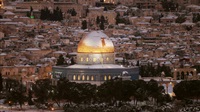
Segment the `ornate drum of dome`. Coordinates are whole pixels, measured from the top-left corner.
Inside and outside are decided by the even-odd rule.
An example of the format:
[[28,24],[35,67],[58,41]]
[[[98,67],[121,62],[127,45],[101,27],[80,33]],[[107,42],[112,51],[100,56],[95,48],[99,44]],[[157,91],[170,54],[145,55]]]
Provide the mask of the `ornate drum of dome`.
[[93,31],[89,33],[84,37],[82,38],[78,45],[78,46],[77,53],[78,51],[77,58],[77,63],[80,64],[114,64],[114,46],[112,42],[107,35],[100,31]]

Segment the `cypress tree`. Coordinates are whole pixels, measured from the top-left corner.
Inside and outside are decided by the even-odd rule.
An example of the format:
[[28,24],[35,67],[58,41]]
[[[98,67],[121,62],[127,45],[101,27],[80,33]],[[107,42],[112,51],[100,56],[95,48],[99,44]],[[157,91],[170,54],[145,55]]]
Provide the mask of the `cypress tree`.
[[83,21],[82,22],[82,27],[80,28],[84,29],[87,29],[87,21],[85,20]]
[[96,19],[96,24],[99,24],[100,23],[100,19],[98,15]]
[[55,65],[64,65],[64,62],[65,60],[62,54],[61,54],[57,60],[57,64]]

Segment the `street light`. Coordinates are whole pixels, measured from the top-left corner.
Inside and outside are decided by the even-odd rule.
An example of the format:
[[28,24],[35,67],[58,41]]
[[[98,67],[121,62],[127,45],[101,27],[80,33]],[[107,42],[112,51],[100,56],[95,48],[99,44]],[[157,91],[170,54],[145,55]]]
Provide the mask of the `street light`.
[[11,108],[9,109],[12,110],[12,101],[9,101],[8,103]]
[[52,111],[56,110],[52,107],[51,110]]

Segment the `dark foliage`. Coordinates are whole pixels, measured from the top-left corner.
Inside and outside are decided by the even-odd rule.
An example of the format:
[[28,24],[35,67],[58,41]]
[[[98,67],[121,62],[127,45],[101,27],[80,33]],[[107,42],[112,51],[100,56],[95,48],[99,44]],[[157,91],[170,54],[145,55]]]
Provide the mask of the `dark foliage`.
[[52,11],[54,12],[51,12],[47,7],[43,9],[41,9],[41,13],[40,18],[42,20],[46,20],[55,21],[59,21],[63,20],[63,14],[61,13],[63,13],[59,7],[57,7],[57,8]]

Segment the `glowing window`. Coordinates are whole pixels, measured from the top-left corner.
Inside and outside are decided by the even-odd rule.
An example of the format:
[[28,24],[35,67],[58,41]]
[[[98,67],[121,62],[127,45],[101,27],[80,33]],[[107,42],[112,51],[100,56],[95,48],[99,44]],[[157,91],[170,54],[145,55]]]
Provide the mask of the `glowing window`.
[[109,74],[108,79],[109,80],[111,80],[111,76]]
[[81,56],[81,61],[82,63],[83,59]]
[[104,80],[107,80],[107,76],[104,76]]
[[85,80],[85,76],[83,74],[82,76],[82,80]]
[[91,76],[91,80],[93,81],[94,80],[94,76]]
[[90,78],[91,77],[87,76],[87,80],[90,80]]
[[76,75],[73,75],[73,80],[76,80]]
[[80,80],[80,75],[78,75],[78,80]]
[[107,56],[106,60],[109,61],[109,58]]
[[93,62],[96,62],[96,58],[93,58]]
[[87,56],[86,60],[88,63],[89,60]]

